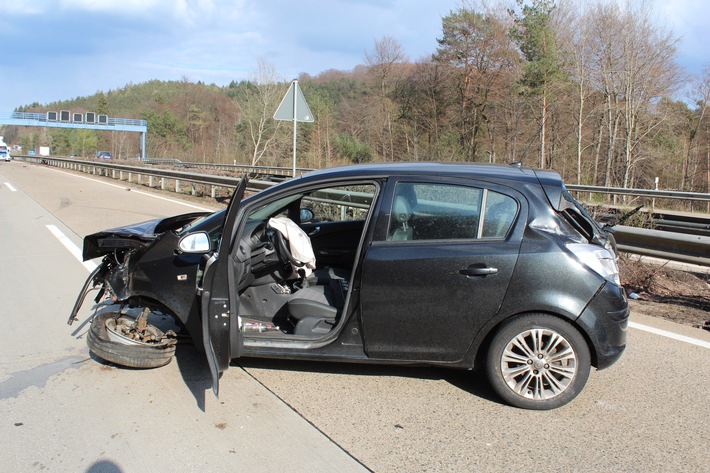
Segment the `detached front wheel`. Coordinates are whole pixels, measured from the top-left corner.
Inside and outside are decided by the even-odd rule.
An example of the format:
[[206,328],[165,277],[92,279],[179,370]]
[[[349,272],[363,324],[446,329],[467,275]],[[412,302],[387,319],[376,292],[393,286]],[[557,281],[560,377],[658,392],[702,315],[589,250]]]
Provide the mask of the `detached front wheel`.
[[118,365],[134,368],[156,368],[169,364],[175,352],[176,339],[173,334],[166,334],[153,325],[145,323],[139,324],[138,319],[127,315],[114,312],[107,312],[95,317],[91,324],[87,338],[87,344],[91,352],[103,359]]
[[529,314],[511,320],[504,325],[493,338],[488,352],[487,367],[488,378],[493,388],[505,401],[514,406],[527,409],[544,410],[553,409],[567,404],[581,392],[588,378],[591,364],[589,349],[583,336],[569,323],[556,317],[545,314]]

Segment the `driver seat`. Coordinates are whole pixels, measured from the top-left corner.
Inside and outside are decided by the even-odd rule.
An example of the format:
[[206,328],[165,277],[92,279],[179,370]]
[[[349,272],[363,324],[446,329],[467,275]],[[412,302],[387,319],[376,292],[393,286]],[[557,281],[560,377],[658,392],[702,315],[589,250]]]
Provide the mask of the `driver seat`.
[[326,334],[335,326],[339,314],[343,309],[348,290],[348,282],[343,279],[331,279],[330,285],[316,285],[303,288],[294,293],[292,298],[288,301],[287,305],[290,317],[295,325],[294,334],[299,335]]

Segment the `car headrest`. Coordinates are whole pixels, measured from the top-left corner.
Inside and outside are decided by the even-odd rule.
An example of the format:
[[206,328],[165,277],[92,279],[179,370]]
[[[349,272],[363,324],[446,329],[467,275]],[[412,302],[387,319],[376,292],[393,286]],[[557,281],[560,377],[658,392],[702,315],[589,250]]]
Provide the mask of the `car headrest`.
[[392,212],[392,217],[396,222],[401,223],[405,223],[409,221],[412,215],[412,210],[410,204],[404,196],[396,196],[394,202]]

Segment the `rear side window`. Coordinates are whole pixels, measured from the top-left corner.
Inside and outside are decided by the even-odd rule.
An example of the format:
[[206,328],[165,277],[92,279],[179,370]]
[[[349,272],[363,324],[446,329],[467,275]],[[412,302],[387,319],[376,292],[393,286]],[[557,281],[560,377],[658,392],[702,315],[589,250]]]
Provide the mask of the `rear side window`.
[[486,197],[485,211],[481,237],[486,238],[505,238],[513,224],[518,211],[518,206],[516,201],[509,196],[492,191],[488,191]]
[[518,209],[517,201],[508,196],[482,188],[457,185],[433,183],[415,183],[401,182],[396,185],[387,235],[388,241],[417,240],[467,240],[485,238],[505,238],[513,223]]

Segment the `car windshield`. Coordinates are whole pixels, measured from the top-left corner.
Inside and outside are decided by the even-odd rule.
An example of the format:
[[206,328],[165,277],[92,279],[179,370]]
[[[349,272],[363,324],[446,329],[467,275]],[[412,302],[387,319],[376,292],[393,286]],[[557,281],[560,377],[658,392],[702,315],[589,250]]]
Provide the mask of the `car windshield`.
[[268,203],[262,206],[249,213],[248,222],[261,221],[274,216],[282,211],[290,204],[302,198],[303,194],[297,193],[299,194],[292,194]]

